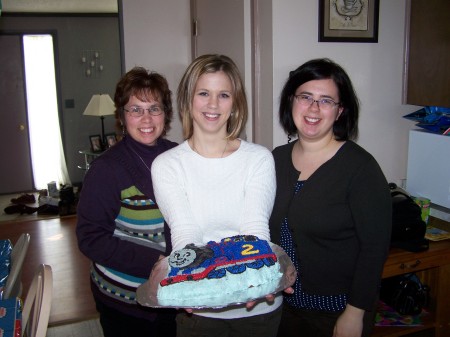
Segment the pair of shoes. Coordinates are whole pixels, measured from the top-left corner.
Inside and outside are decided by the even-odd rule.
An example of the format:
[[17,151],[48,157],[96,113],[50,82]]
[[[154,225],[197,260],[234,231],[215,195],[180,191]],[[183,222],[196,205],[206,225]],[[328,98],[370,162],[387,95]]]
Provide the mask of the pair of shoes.
[[20,197],[11,199],[11,202],[15,204],[24,204],[35,203],[36,201],[34,194],[22,194]]
[[52,205],[48,204],[44,204],[44,205],[38,207],[37,209],[37,213],[40,215],[58,215],[59,213],[59,207],[57,206]]
[[16,213],[25,214],[31,214],[37,211],[39,209],[36,207],[30,207],[25,205],[17,204],[16,205],[12,205],[5,208],[4,211],[7,214],[12,214]]

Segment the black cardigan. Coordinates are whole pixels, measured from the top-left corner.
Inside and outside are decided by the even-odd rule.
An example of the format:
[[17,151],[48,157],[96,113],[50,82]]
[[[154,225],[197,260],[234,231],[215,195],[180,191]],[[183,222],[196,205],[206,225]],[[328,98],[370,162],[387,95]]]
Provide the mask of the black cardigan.
[[368,152],[352,141],[347,141],[336,154],[313,173],[305,183],[301,191],[293,196],[294,188],[300,174],[293,166],[291,156],[295,142],[276,148],[273,152],[275,160],[277,180],[277,190],[274,208],[270,220],[271,236],[273,243],[280,244],[280,230],[282,222],[287,216],[300,266],[299,276],[301,279],[303,290],[311,294],[322,295],[348,294],[348,304],[362,309],[371,310],[376,300],[382,271],[389,249],[391,226],[391,199],[388,184],[377,162]]

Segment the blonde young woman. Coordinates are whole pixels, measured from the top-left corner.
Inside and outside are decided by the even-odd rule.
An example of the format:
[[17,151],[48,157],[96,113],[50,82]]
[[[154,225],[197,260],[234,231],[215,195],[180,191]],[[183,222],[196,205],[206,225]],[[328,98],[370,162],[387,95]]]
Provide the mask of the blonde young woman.
[[[273,205],[275,186],[274,162],[270,151],[263,147],[238,138],[247,118],[248,111],[245,91],[238,69],[231,59],[222,55],[203,55],[194,60],[187,69],[178,87],[178,107],[182,122],[185,142],[158,157],[152,165],[152,174],[155,192],[157,202],[171,230],[173,250],[179,249],[190,243],[203,245],[212,240],[217,241],[233,235],[250,234],[265,240],[270,240],[268,222]],[[215,310],[196,310],[179,313],[177,317],[177,336],[252,336],[275,337],[280,317],[281,296],[252,303]]]

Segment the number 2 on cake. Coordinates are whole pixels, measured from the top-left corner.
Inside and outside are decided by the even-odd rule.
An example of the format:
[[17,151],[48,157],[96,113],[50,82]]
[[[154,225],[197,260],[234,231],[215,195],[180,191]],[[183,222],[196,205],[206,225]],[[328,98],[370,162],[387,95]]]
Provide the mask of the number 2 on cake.
[[252,255],[257,254],[259,253],[259,249],[253,250],[254,246],[250,244],[244,244],[243,246],[242,244],[243,252],[242,250],[241,255]]

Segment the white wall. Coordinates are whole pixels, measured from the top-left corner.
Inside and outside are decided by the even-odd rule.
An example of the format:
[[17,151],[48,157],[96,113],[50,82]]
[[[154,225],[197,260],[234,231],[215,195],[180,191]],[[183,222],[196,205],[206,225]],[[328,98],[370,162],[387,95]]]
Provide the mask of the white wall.
[[[287,139],[279,125],[277,115],[279,94],[289,71],[312,58],[328,57],[339,63],[346,69],[353,81],[361,102],[360,131],[359,143],[376,157],[389,181],[398,182],[406,176],[408,130],[414,127],[413,123],[401,117],[407,113],[417,110],[419,107],[402,105],[402,87],[405,29],[405,16],[406,0],[380,0],[379,36],[378,43],[318,43],[318,1],[276,0],[272,2],[273,12],[273,92],[274,98],[273,147],[286,143]],[[135,0],[123,2],[125,62],[127,70],[137,64],[160,72],[166,76],[171,87],[175,91],[183,72],[190,61],[190,17],[189,0]],[[169,138],[180,142],[182,138],[178,118],[175,118],[173,129],[169,134]]]
[[274,146],[287,143],[287,138],[279,125],[277,113],[280,93],[289,72],[309,59],[321,57],[329,57],[344,67],[352,80],[361,102],[361,111],[359,127],[360,134],[358,143],[375,156],[389,181],[397,182],[406,176],[408,132],[415,125],[401,117],[407,113],[417,110],[420,107],[402,105],[402,85],[405,31],[405,0],[380,0],[380,6],[378,43],[318,43],[318,1],[278,0],[273,2],[274,84]]

